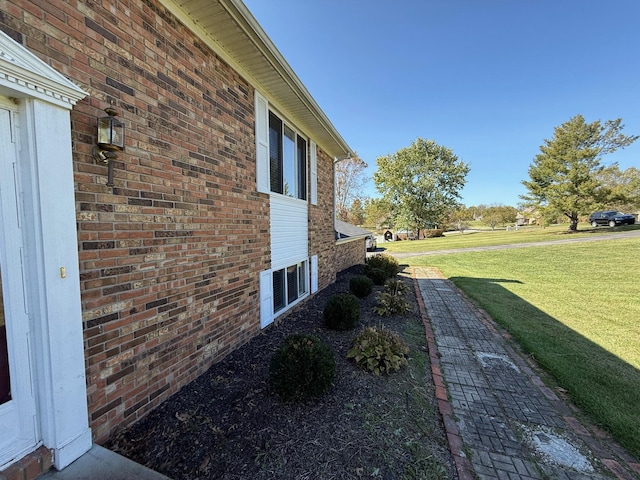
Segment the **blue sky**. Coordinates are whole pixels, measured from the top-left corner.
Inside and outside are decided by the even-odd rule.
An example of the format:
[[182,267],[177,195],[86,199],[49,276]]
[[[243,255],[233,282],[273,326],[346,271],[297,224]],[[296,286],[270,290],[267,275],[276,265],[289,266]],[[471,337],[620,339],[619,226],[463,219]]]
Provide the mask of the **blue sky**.
[[[553,138],[553,129],[580,113],[588,122],[622,118],[626,135],[640,134],[640,1],[634,0],[390,0],[243,0],[305,86],[353,150],[369,165],[368,176],[376,170],[376,159],[410,145],[419,136],[449,148],[472,168],[461,195],[464,205],[499,204],[516,206],[526,190],[520,181],[528,179],[528,169],[544,140]],[[621,168],[640,167],[640,140],[628,148],[605,157],[605,163],[619,162]],[[377,197],[372,179],[363,193]]]

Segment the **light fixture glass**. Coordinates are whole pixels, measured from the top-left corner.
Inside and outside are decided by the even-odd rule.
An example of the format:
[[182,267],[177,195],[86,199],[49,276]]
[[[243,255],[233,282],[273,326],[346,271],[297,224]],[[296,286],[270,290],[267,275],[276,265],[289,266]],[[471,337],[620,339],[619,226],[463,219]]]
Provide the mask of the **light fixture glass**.
[[122,151],[124,148],[124,124],[115,117],[120,113],[118,111],[112,108],[106,108],[105,111],[109,116],[100,118],[98,120],[98,145],[100,149],[110,151]]
[[99,118],[97,122],[97,146],[93,147],[92,155],[94,160],[98,163],[102,163],[107,164],[108,168],[107,181],[106,185],[112,187],[114,186],[113,160],[117,158],[117,151],[124,151],[124,124],[115,117],[120,113],[110,107],[103,110],[109,115],[106,117]]

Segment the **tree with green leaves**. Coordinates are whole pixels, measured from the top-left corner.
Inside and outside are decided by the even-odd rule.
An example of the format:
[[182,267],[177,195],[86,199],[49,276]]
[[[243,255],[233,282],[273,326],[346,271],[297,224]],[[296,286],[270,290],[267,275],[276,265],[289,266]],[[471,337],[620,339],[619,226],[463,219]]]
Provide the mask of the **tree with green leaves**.
[[517,216],[517,209],[513,207],[500,205],[495,205],[485,208],[482,214],[482,222],[493,230],[495,230],[496,226],[504,226],[510,224],[515,224]]
[[611,194],[611,201],[606,205],[602,205],[603,208],[607,208],[616,209],[628,213],[632,213],[640,209],[640,169],[633,166],[621,171],[618,165],[613,165],[604,169],[598,174],[598,178],[604,188],[608,189]]
[[371,228],[377,229],[384,228],[390,228],[393,224],[392,205],[387,201],[381,198],[368,198],[370,199],[365,199],[364,206],[365,219],[364,224]]
[[462,204],[460,204],[451,210],[447,219],[447,223],[453,228],[458,231],[462,233],[469,227],[469,221],[473,220],[473,211],[468,208]]
[[349,210],[348,219],[349,222],[355,225],[362,225],[364,222],[364,209],[362,201],[358,198],[356,198],[351,202],[351,206]]
[[377,189],[386,201],[394,206],[394,218],[396,225],[405,226],[417,232],[429,225],[439,225],[445,221],[450,211],[458,205],[459,193],[465,184],[469,166],[458,158],[451,149],[438,145],[433,141],[419,138],[408,147],[402,148],[395,153],[377,158],[377,170],[374,174],[374,182]]
[[477,206],[472,206],[468,207],[468,209],[470,213],[473,220],[479,220],[482,218],[482,214],[486,208],[488,208],[485,204],[481,204]]
[[611,190],[599,180],[599,175],[605,168],[602,164],[602,157],[632,144],[639,137],[622,135],[621,119],[611,120],[602,123],[598,120],[588,124],[582,115],[577,115],[554,130],[554,137],[550,140],[545,140],[529,169],[530,180],[523,180],[523,184],[529,193],[521,196],[527,206],[535,207],[547,221],[563,216],[568,218],[570,223],[569,230],[576,231],[580,215],[585,215],[603,205],[611,198]]

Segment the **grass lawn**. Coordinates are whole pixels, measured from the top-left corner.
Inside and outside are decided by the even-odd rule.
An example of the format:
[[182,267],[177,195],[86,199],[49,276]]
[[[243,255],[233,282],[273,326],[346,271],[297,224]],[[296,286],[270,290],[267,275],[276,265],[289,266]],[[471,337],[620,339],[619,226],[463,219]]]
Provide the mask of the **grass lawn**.
[[444,237],[432,238],[414,241],[386,242],[381,242],[377,245],[384,248],[389,252],[407,253],[420,252],[428,252],[440,250],[484,246],[488,246],[557,240],[561,240],[569,238],[590,237],[597,235],[618,233],[622,231],[640,230],[640,224],[613,228],[604,227],[592,228],[589,224],[579,224],[578,232],[571,234],[567,233],[568,225],[553,226],[544,228],[535,226],[521,227],[517,230],[513,229],[508,230],[502,229],[460,233],[456,232],[447,233]]
[[[572,399],[595,422],[612,433],[636,458],[640,456],[640,240],[636,238],[508,250],[460,253],[453,255],[434,255],[401,259],[403,264],[436,266],[472,298],[500,324],[507,329],[529,354],[567,390]],[[480,239],[486,234],[474,234],[467,237]],[[596,232],[605,232],[613,230],[601,228]],[[432,242],[439,239],[429,239],[419,243]],[[415,244],[416,242],[398,242],[398,244]]]

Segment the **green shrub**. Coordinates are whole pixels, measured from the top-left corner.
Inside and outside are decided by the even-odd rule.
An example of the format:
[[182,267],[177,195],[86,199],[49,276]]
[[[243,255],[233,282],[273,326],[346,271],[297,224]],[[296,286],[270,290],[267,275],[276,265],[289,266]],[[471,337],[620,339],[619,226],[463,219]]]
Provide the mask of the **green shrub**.
[[331,297],[325,306],[323,313],[326,326],[331,329],[341,331],[351,329],[358,325],[360,314],[360,306],[358,298],[352,294],[339,294]]
[[368,278],[370,278],[375,285],[383,285],[387,279],[387,273],[383,269],[375,267],[371,267],[365,266],[365,272]]
[[347,358],[353,359],[358,367],[372,372],[377,375],[386,374],[397,371],[403,366],[408,364],[406,357],[409,350],[405,342],[395,333],[387,329],[374,327],[368,327],[360,332],[354,339],[350,349],[347,354]]
[[406,294],[409,290],[409,286],[403,281],[398,279],[389,279],[385,284],[385,290],[390,293],[394,295],[402,295]]
[[398,261],[394,257],[384,254],[376,255],[367,258],[365,266],[365,274],[371,277],[369,271],[376,269],[381,269],[385,275],[385,280],[394,277],[398,273],[399,267]]
[[403,315],[409,311],[409,304],[403,296],[394,294],[387,292],[380,292],[376,298],[378,305],[373,308],[374,312],[381,316],[385,317],[395,315]]
[[378,304],[373,308],[374,312],[381,316],[403,315],[409,311],[410,307],[404,295],[408,292],[409,287],[401,280],[393,279],[386,282],[385,287],[385,291],[378,294],[376,298]]
[[444,230],[442,229],[430,229],[425,231],[425,235],[424,233],[425,238],[430,238],[443,237],[444,235]]
[[361,275],[351,278],[349,284],[349,291],[359,298],[364,298],[369,295],[372,291],[373,283],[372,279],[366,276]]
[[270,384],[274,391],[285,401],[305,401],[321,395],[328,391],[335,377],[336,367],[333,353],[329,345],[313,335],[293,335],[286,338],[283,344],[274,355],[270,364]]

